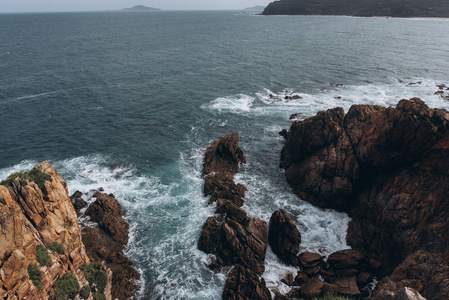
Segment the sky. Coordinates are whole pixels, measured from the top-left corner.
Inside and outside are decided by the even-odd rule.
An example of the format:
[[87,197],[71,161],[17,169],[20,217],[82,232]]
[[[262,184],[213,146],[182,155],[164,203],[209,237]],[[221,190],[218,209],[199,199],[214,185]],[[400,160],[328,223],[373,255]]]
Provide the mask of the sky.
[[272,0],[184,0],[74,0],[0,0],[0,12],[44,12],[67,11],[89,11],[116,10],[131,7],[135,5],[142,5],[159,8],[163,10],[217,10],[240,9],[257,5],[267,6]]

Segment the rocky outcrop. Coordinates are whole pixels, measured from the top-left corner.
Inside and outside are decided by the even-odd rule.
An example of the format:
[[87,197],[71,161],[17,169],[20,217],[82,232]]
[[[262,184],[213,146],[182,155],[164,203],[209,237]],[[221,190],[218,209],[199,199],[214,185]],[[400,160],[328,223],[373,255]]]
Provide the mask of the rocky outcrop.
[[[80,267],[89,262],[82,240],[76,213],[70,200],[66,183],[47,161],[35,166],[33,170],[29,172],[16,173],[2,183],[9,186],[0,185],[0,298],[5,299],[52,299],[55,294],[55,281],[67,273],[72,273],[81,285],[88,285],[83,272]],[[57,251],[49,251],[57,242],[60,246]]]
[[204,194],[211,197],[209,203],[216,202],[217,206],[215,215],[208,218],[202,229],[198,244],[198,248],[208,254],[213,254],[215,258],[210,267],[214,269],[220,269],[225,266],[235,266],[228,276],[222,299],[271,299],[270,293],[265,286],[265,282],[258,277],[265,271],[264,263],[268,239],[268,235],[266,222],[257,218],[249,217],[242,208],[244,195],[246,188],[240,184],[235,184],[233,176],[237,171],[239,164],[245,162],[244,155],[238,144],[239,140],[238,134],[234,133],[225,136],[215,141],[211,147],[207,148],[205,155],[203,173],[205,181]]
[[265,300],[271,299],[271,295],[265,284],[264,278],[260,279],[258,275],[249,269],[243,267],[237,264],[231,271],[228,275],[222,298],[225,299],[237,300],[240,299],[258,299]]
[[270,218],[269,227],[269,231],[268,235],[269,239],[269,244],[272,250],[281,260],[287,264],[295,266],[298,264],[298,258],[299,246],[301,242],[301,235],[295,224],[291,221],[284,210],[281,209],[274,212]]
[[[399,288],[412,287],[428,299],[446,299],[449,288],[443,278],[449,268],[444,262],[448,256],[449,212],[445,209],[449,204],[449,178],[448,174],[449,154],[448,112],[440,109],[429,109],[421,99],[414,98],[409,100],[401,100],[395,108],[366,105],[353,105],[345,116],[341,108],[327,110],[303,121],[295,121],[287,133],[286,143],[282,151],[282,160],[287,180],[301,198],[322,207],[334,208],[348,213],[352,218],[348,230],[347,242],[355,249],[367,254],[378,278],[391,275],[380,283],[374,295],[395,294]],[[408,264],[407,261],[421,257],[424,253],[433,256],[419,264]],[[416,276],[417,267],[426,269],[426,274],[434,274],[430,282],[428,275]]]
[[442,0],[434,0],[426,2],[416,0],[404,1],[397,0],[389,1],[385,0],[377,1],[362,0],[358,1],[342,0],[333,1],[331,0],[321,0],[317,1],[307,0],[283,0],[271,2],[262,13],[264,15],[335,15],[358,16],[376,16],[407,17],[449,17],[449,7],[448,3]]
[[112,288],[111,292],[114,299],[128,299],[132,297],[137,287],[137,282],[140,278],[140,273],[133,268],[133,263],[124,253],[129,237],[129,224],[123,219],[124,210],[115,198],[113,194],[109,194],[97,192],[93,196],[97,199],[88,208],[85,213],[93,221],[97,222],[100,227],[93,227],[83,224],[82,235],[83,241],[86,247],[87,253],[92,260],[100,262],[104,261],[106,265],[112,272]]

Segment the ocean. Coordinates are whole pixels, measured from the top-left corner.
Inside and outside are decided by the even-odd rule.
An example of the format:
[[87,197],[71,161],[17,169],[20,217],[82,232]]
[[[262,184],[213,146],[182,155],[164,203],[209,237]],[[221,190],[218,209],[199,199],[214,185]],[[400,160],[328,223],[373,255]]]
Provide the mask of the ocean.
[[[245,184],[248,190],[244,206],[249,215],[268,221],[273,211],[282,207],[291,214],[302,235],[301,249],[327,254],[347,248],[345,237],[349,217],[345,214],[317,208],[296,197],[284,180],[283,170],[279,168],[280,154],[284,141],[277,133],[291,124],[290,115],[297,112],[300,120],[339,105],[347,111],[352,104],[374,104],[393,107],[402,98],[421,97],[429,106],[449,109],[449,102],[434,94],[441,83],[449,84],[449,40],[446,36],[449,23],[448,19],[410,19],[321,16],[258,16],[238,11],[162,11],[143,13],[121,12],[18,14],[0,14],[0,180],[21,169],[29,170],[36,163],[47,160],[54,165],[68,184],[70,193],[81,190],[91,202],[92,190],[103,187],[105,192],[114,194],[126,210],[126,218],[131,226],[131,238],[126,252],[142,275],[137,299],[220,299],[227,274],[211,272],[206,266],[209,257],[196,247],[202,225],[215,211],[202,192],[203,184],[201,173],[204,149],[225,133],[238,132],[247,161],[236,176],[236,181]],[[293,268],[283,265],[268,248],[264,277],[268,286],[284,292],[289,289],[280,281]],[[296,95],[302,99],[284,99]]]

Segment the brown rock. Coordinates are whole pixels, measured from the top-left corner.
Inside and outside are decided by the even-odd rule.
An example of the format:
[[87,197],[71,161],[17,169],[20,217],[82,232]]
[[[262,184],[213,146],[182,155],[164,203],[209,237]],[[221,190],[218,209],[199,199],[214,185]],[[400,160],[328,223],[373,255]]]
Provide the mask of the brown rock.
[[303,268],[308,268],[318,266],[322,264],[323,260],[324,257],[319,254],[307,251],[302,253],[298,256],[299,261],[299,265]]
[[319,113],[314,117],[307,118],[303,121],[295,121],[290,127],[287,140],[282,152],[282,161],[287,181],[301,198],[317,205],[340,209],[345,209],[347,205],[346,200],[353,190],[353,185],[359,175],[359,166],[350,141],[343,128],[344,114],[343,109],[336,108]]
[[337,278],[332,284],[328,284],[326,283],[323,288],[324,292],[333,295],[339,295],[353,297],[360,297],[361,295],[360,291],[357,285],[357,282],[356,277],[345,277],[341,278]]
[[223,300],[232,299],[232,300],[237,299],[256,299],[267,300],[271,299],[271,295],[265,284],[264,278],[260,279],[257,273],[252,272],[250,269],[245,268],[240,265],[236,265],[229,274],[226,282],[222,297]]
[[287,264],[296,266],[298,263],[298,259],[297,255],[299,251],[299,246],[301,242],[301,235],[295,224],[291,221],[284,210],[280,209],[273,213],[270,219],[269,226],[269,242],[270,246],[273,251],[281,260]]
[[219,227],[214,217],[209,217],[206,222],[203,226],[200,237],[198,243],[198,249],[206,253],[211,254],[217,253],[218,241],[218,231]]
[[244,163],[246,160],[244,156],[242,151],[239,146],[239,137],[237,133],[233,133],[224,136],[217,140],[209,147],[206,150],[203,168],[203,175],[205,175],[214,172],[227,172],[233,176],[236,172],[240,163]]
[[88,205],[88,203],[82,198],[83,194],[79,191],[76,191],[71,197],[70,195],[70,199],[78,215],[80,214],[80,210]]
[[246,192],[246,188],[241,184],[235,184],[233,177],[229,173],[223,172],[218,172],[220,173],[210,174],[204,177],[205,183],[204,188],[204,192],[206,196],[211,196],[209,200],[209,204],[213,203],[219,199],[226,199],[230,200],[239,206],[243,206],[243,199]]
[[333,270],[348,269],[357,269],[361,267],[365,262],[365,255],[359,251],[352,249],[341,250],[330,254],[328,258],[328,262]]
[[293,274],[290,272],[288,272],[281,281],[282,282],[287,285],[290,286],[292,286],[293,285],[295,281],[294,280]]
[[86,215],[90,216],[92,220],[96,222],[108,233],[109,233],[114,240],[124,245],[126,245],[128,241],[129,225],[123,218],[124,211],[119,203],[115,198],[108,195],[104,193],[97,193],[96,196],[97,200],[89,206],[86,212]]
[[322,290],[324,286],[324,282],[323,282],[318,278],[314,278],[309,280],[301,286],[301,296],[308,300],[322,295]]
[[[449,204],[449,138],[448,127],[449,113],[441,109],[430,109],[418,98],[401,100],[394,109],[368,105],[353,105],[345,117],[342,110],[338,108],[322,112],[301,122],[295,121],[289,130],[287,141],[282,151],[282,159],[286,172],[286,179],[301,198],[323,207],[330,207],[345,211],[352,217],[348,230],[347,241],[354,249],[361,250],[376,259],[364,265],[368,272],[375,270],[377,278],[389,275],[408,257],[420,250],[431,253],[445,253],[449,246],[449,211],[445,209]],[[449,287],[440,280],[447,271],[428,261],[421,264],[437,275],[432,283],[420,277],[402,282],[399,277],[390,276],[388,292],[395,292],[406,284],[430,299],[448,299]],[[333,267],[340,269],[360,269],[355,262],[345,262],[345,268],[335,261]],[[441,263],[444,255],[434,259]],[[437,289],[438,297],[434,297]]]

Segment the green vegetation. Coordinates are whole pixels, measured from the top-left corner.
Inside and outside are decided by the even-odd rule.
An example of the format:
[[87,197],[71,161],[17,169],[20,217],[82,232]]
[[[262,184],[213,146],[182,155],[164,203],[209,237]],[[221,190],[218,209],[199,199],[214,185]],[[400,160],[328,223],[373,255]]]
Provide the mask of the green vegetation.
[[98,293],[100,292],[93,294],[93,300],[104,300],[106,299],[104,294],[102,293]]
[[46,266],[50,267],[51,265],[51,259],[47,250],[44,245],[37,245],[36,248],[36,259],[39,263],[42,266]]
[[80,293],[79,293],[81,298],[83,299],[87,299],[89,296],[91,291],[89,286],[88,285],[81,287]]
[[57,280],[56,280],[54,289],[55,293],[56,300],[66,300],[75,298],[75,296],[79,293],[80,289],[79,283],[78,282],[76,278],[72,273],[68,272],[69,273],[63,274],[65,275]]
[[[100,268],[100,263],[93,262],[93,263],[86,264],[81,267],[81,268],[84,272],[85,277],[86,279],[89,283],[91,287],[94,283],[98,292],[96,294],[104,294],[104,290],[107,282],[107,277],[105,273]],[[95,299],[95,294],[94,296]]]
[[42,172],[42,171],[36,168],[33,168],[32,170],[28,172],[24,171],[17,172],[12,174],[6,179],[0,182],[0,185],[3,185],[7,187],[11,186],[13,181],[18,177],[22,180],[26,180],[35,182],[41,190],[42,188],[43,190],[45,181],[51,181],[51,176]]
[[51,244],[48,246],[48,250],[49,248],[50,250],[59,254],[64,254],[65,252],[65,250],[63,246],[58,242],[55,242]]
[[30,279],[33,283],[36,288],[40,290],[42,286],[42,272],[40,271],[38,266],[33,264],[30,264],[27,268],[28,274]]

